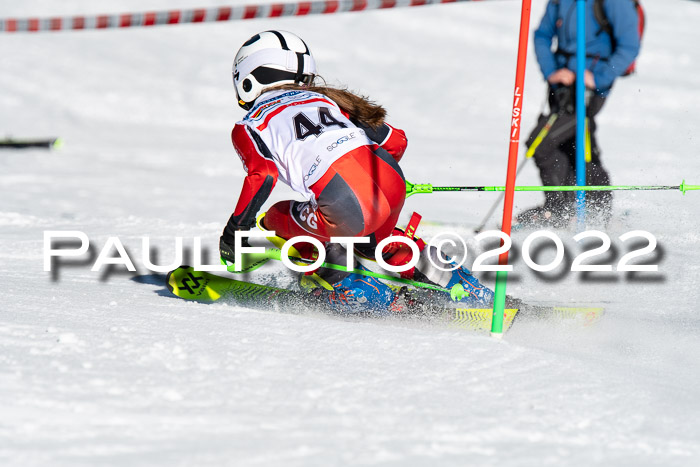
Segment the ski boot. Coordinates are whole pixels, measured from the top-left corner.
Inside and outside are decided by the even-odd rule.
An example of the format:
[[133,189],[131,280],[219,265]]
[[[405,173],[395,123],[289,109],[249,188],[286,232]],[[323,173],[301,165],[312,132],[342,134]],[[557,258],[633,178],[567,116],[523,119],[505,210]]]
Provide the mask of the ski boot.
[[[493,303],[494,297],[494,292],[483,284],[464,266],[456,267],[456,263],[448,257],[445,257],[447,264],[440,260],[438,250],[434,247],[430,246],[426,246],[421,252],[419,261],[415,268],[414,277],[416,280],[433,283],[452,291],[455,286],[460,285],[469,295],[455,301],[467,304],[470,306],[489,306]],[[457,267],[453,270],[442,270],[435,267],[440,264],[444,264],[444,268]]]
[[486,305],[491,306],[494,300],[494,292],[480,282],[466,267],[462,266],[452,272],[452,277],[445,287],[450,290],[457,284],[460,284],[469,295],[459,301],[469,303],[473,305]]
[[[420,221],[420,215],[414,212],[405,232],[395,227],[393,236],[406,236],[414,241],[420,252],[419,260],[415,267],[403,273],[401,277],[438,285],[450,291],[451,300],[471,306],[489,306],[493,303],[494,295],[493,291],[479,282],[466,267],[457,267],[455,262],[448,258],[446,264],[440,257],[440,252],[434,246],[429,246],[422,240],[414,235]],[[408,246],[400,242],[395,242],[388,245],[383,252],[387,263],[396,266],[407,264],[413,255]],[[454,290],[459,284],[469,295],[459,298],[460,292]],[[456,268],[454,270],[440,270],[437,265],[444,264],[443,269],[447,269],[451,266]]]
[[[387,316],[395,312],[400,311],[399,294],[390,287],[375,278],[351,272],[335,282],[329,283],[332,289],[324,294],[331,310],[337,313],[349,315]],[[318,290],[325,284],[320,284],[309,275],[301,275],[300,280],[300,287],[309,290]],[[358,263],[355,269],[362,270],[368,270]]]
[[[440,253],[435,247],[426,245],[421,240],[417,239],[421,257],[415,267],[408,271],[408,275],[401,273],[403,277],[440,286],[452,292],[458,284],[469,294],[462,298],[457,298],[460,294],[451,293],[451,299],[472,306],[490,306],[493,302],[494,294],[492,290],[480,283],[478,279],[464,266],[456,267],[456,263],[446,256],[446,262],[439,258]],[[389,264],[396,265],[406,264],[411,256],[410,250],[401,244],[387,261]],[[443,270],[439,269],[436,265],[442,265]],[[453,271],[448,268],[455,268]]]

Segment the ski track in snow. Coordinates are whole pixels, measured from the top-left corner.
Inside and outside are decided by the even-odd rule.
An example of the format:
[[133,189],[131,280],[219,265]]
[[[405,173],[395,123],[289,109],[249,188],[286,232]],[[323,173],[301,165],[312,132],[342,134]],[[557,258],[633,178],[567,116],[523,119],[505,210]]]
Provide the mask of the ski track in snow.
[[[607,315],[592,328],[553,322],[517,322],[503,341],[419,321],[349,319],[309,313],[293,314],[253,311],[226,304],[202,305],[168,298],[160,277],[143,268],[141,238],[150,235],[159,264],[173,260],[174,237],[201,237],[210,257],[236,200],[243,172],[228,139],[231,125],[242,117],[230,81],[230,62],[241,42],[262,29],[288,29],[304,35],[329,83],[345,83],[386,105],[392,122],[408,131],[410,146],[402,165],[409,181],[442,185],[493,185],[504,181],[519,13],[518,2],[494,1],[336,15],[141,29],[2,36],[0,94],[2,132],[16,137],[63,136],[67,144],[61,151],[3,151],[0,155],[0,273],[4,298],[0,306],[0,465],[185,465],[294,466],[365,465],[389,466],[698,465],[700,454],[699,352],[700,193],[636,192],[616,194],[616,218],[607,232],[619,250],[614,262],[626,251],[617,236],[631,230],[648,230],[659,240],[660,273],[652,276],[612,274],[584,279],[572,273],[556,280],[528,271],[517,258],[508,293],[531,301],[604,303]],[[649,21],[636,76],[618,82],[599,120],[599,140],[615,184],[700,184],[698,95],[700,5],[692,1],[644,2]],[[449,228],[467,237],[472,262],[477,248],[471,233],[497,195],[488,193],[415,195],[406,202],[405,218],[414,210],[424,214],[423,236]],[[95,14],[249,3],[237,1],[36,1],[3,4],[2,16]],[[43,231],[82,230],[91,238],[91,256],[65,263],[54,274],[43,271]],[[115,235],[123,242],[141,278],[120,269],[89,271],[104,242]],[[532,127],[545,93],[531,46],[524,102],[524,131]],[[517,194],[517,211],[537,204],[541,194]],[[533,163],[521,175],[519,185],[540,184]],[[533,1],[532,28],[537,26],[545,1]],[[272,265],[265,272],[282,283],[292,280]],[[293,194],[280,185],[266,206]],[[574,232],[558,231],[572,249]],[[529,232],[515,232],[519,246]]]

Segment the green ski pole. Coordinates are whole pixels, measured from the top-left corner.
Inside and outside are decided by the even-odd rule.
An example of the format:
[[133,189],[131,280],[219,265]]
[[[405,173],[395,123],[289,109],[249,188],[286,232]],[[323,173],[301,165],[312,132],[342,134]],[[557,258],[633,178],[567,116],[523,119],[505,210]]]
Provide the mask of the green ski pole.
[[[684,179],[681,184],[676,186],[670,185],[626,185],[604,186],[518,186],[514,187],[514,191],[533,192],[559,192],[582,191],[630,191],[634,190],[647,191],[659,191],[663,190],[670,191],[679,191],[684,194],[688,191],[700,190],[700,185],[687,185]],[[434,186],[431,184],[414,184],[406,181],[406,197],[421,193],[478,191],[483,192],[505,192],[506,186]]]
[[[500,204],[503,200],[505,196],[505,192],[502,192],[484,217],[484,218],[480,225],[474,229],[474,233],[476,234],[480,233],[487,223]],[[527,163],[530,157],[530,155],[521,162],[521,163],[516,172],[516,178],[520,173]]]
[[[464,289],[461,284],[456,284],[450,289],[427,283],[395,277],[390,275],[369,271],[354,269],[348,269],[345,266],[324,262],[317,267],[337,270],[386,280],[415,287],[439,291],[449,294],[453,301],[457,301],[470,295]],[[269,260],[273,260],[282,261],[281,254],[281,250],[274,248],[268,248],[262,253],[246,253],[242,254],[242,267],[237,270],[235,265],[227,265],[227,271],[234,273],[239,273],[250,272],[256,269]],[[315,260],[289,256],[290,260],[306,264],[313,264]],[[226,264],[222,258],[222,264]]]

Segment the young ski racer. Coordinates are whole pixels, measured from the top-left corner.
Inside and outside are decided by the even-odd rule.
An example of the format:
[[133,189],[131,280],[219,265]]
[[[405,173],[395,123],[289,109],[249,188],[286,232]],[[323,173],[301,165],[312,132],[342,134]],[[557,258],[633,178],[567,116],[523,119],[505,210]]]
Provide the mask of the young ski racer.
[[[275,203],[259,221],[259,226],[285,239],[304,235],[314,237],[326,245],[326,262],[345,265],[346,251],[339,243],[329,243],[331,237],[367,237],[371,242],[355,246],[355,253],[373,259],[376,244],[390,235],[403,234],[395,227],[405,199],[405,179],[398,164],[408,146],[405,133],[383,121],[386,113],[382,107],[346,90],[314,85],[316,74],[315,62],[305,42],[294,34],[284,31],[264,31],[245,42],[236,55],[233,66],[233,81],[239,105],[249,113],[232,129],[232,142],[247,172],[237,205],[220,238],[220,255],[227,264],[234,264],[234,232],[255,227],[257,214],[279,179],[308,200],[303,202],[289,200]],[[332,287],[328,300],[334,310],[350,313],[389,313],[401,309],[400,294],[376,279],[362,275],[321,268],[317,275]],[[459,282],[471,295],[465,299],[474,304],[491,304],[494,292],[483,286],[465,267],[445,272],[432,266],[427,256],[437,257],[437,251],[417,239],[422,255],[412,274],[413,278],[450,288]],[[383,250],[382,258],[390,265],[405,265],[412,254],[404,243],[393,242]],[[296,243],[299,254],[310,259],[315,252],[310,244]]]

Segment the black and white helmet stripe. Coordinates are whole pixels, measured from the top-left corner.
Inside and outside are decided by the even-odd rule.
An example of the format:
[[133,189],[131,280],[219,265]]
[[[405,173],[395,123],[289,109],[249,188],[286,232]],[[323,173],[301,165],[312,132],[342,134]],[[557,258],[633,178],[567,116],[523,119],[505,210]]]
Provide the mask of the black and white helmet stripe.
[[[273,34],[279,39],[281,47],[285,50],[290,50],[285,39],[283,34],[279,31],[271,30],[265,32],[269,32]],[[305,49],[304,54],[310,55],[310,52],[307,45],[303,39],[302,39],[297,36],[296,36],[299,40],[304,45]],[[290,34],[292,33],[288,33],[286,34]]]

